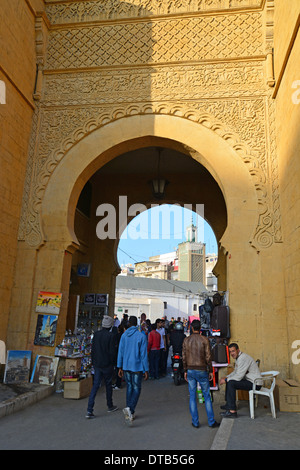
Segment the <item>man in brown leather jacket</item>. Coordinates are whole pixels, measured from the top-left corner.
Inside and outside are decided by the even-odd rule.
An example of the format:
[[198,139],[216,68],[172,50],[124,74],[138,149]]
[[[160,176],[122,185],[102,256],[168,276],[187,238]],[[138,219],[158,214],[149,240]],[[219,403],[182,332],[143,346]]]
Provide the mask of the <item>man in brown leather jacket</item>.
[[209,380],[212,379],[212,367],[210,347],[208,339],[200,334],[200,320],[194,320],[191,325],[192,329],[192,334],[184,339],[182,353],[183,359],[184,375],[185,379],[188,383],[190,396],[189,407],[192,418],[192,423],[193,427],[200,428],[197,406],[197,401],[196,397],[197,393],[197,383],[199,383],[203,393],[208,421],[209,426],[214,428],[220,425],[215,421],[211,398]]

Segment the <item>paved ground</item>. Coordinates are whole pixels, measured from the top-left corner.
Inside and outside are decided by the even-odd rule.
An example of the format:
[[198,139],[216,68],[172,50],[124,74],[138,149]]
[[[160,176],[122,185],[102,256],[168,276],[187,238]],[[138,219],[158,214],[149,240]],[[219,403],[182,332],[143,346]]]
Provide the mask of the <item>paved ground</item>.
[[62,393],[55,393],[44,399],[15,413],[0,419],[0,449],[55,450],[76,450],[80,449],[89,450],[122,450],[126,449],[147,450],[205,450],[210,448],[217,431],[208,427],[204,404],[199,406],[199,412],[202,426],[198,429],[192,428],[189,410],[189,404],[188,387],[185,383],[176,387],[169,376],[157,381],[151,381],[143,382],[141,395],[136,411],[137,416],[131,429],[125,423],[122,409],[125,405],[126,387],[114,393],[114,404],[118,406],[119,410],[113,413],[108,413],[105,400],[105,392],[102,387],[98,393],[94,412],[97,417],[92,420],[86,420],[85,415],[88,399],[74,400],[64,399]]
[[[113,413],[107,413],[104,388],[100,389],[97,396],[95,410],[96,418],[90,421],[85,418],[87,399],[75,400],[64,399],[62,393],[50,393],[52,388],[30,384],[24,387],[9,387],[0,383],[0,413],[6,409],[14,412],[6,416],[2,413],[0,421],[0,450],[102,450],[105,456],[111,456],[113,451],[137,451],[148,456],[150,451],[177,452],[181,453],[186,452],[195,453],[201,461],[201,450],[300,450],[300,413],[286,413],[277,411],[277,419],[272,418],[268,402],[263,396],[259,400],[259,406],[255,410],[255,420],[250,419],[248,402],[239,402],[238,419],[223,419],[218,429],[208,428],[204,405],[198,405],[201,425],[199,429],[192,428],[188,405],[189,400],[187,383],[175,387],[171,377],[168,376],[160,380],[143,382],[141,395],[136,412],[137,417],[131,429],[125,423],[122,409],[125,405],[126,387],[114,393],[114,402],[120,409]],[[213,405],[216,419],[220,421],[219,406],[223,402],[221,392],[215,392]],[[18,402],[21,409],[17,411]]]
[[281,412],[277,410],[277,418],[275,419],[272,417],[267,397],[259,397],[260,402],[258,407],[255,411],[255,418],[253,421],[249,416],[249,409],[248,402],[240,402],[239,417],[234,422],[231,432],[228,437],[227,450],[300,450],[300,413],[295,413]]

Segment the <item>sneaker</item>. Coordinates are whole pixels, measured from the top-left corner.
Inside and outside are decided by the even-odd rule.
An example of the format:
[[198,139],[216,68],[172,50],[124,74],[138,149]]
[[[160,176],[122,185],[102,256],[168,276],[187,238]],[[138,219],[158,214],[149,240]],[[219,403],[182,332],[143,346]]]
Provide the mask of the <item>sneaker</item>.
[[211,428],[216,428],[220,426],[220,423],[219,423],[215,421],[213,424],[214,425],[208,426]]
[[121,388],[119,388],[119,387],[115,385],[114,387],[113,385],[113,390],[121,390]]
[[110,412],[113,412],[119,409],[118,408],[117,406],[113,406],[107,409],[109,410],[106,411]]
[[237,412],[235,412],[233,413],[228,410],[227,411],[220,413],[223,418],[237,418]]
[[128,426],[132,425],[133,419],[131,412],[129,407],[127,407],[123,409],[124,417],[125,415],[125,420],[126,424],[130,425]]
[[88,419],[92,419],[95,418],[95,414],[94,416],[93,412],[87,412],[85,417]]

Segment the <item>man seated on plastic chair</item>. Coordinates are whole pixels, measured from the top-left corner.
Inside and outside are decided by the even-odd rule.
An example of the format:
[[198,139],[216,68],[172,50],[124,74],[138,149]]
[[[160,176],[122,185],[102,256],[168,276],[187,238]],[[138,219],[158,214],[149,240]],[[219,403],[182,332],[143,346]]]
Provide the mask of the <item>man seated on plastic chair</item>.
[[[249,391],[253,389],[253,383],[255,379],[261,378],[261,374],[258,365],[253,358],[245,353],[240,351],[239,346],[235,343],[231,343],[228,347],[230,355],[236,361],[234,371],[226,377],[222,377],[219,382],[219,385],[226,384],[226,392],[225,394],[226,404],[220,408],[226,410],[220,414],[226,418],[237,418],[236,397],[236,390],[245,390]],[[261,387],[262,383],[258,382],[257,389],[258,391]]]

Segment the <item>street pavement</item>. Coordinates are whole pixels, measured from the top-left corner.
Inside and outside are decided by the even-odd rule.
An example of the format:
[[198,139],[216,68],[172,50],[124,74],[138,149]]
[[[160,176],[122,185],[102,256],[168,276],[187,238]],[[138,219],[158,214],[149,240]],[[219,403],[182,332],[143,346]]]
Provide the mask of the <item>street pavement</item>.
[[[277,411],[277,419],[272,418],[268,401],[264,397],[260,397],[258,406],[255,410],[255,420],[250,419],[248,401],[238,402],[238,419],[220,419],[220,406],[223,402],[222,392],[214,392],[214,400],[213,404],[216,420],[221,422],[221,427],[214,429],[208,427],[204,403],[198,405],[201,426],[198,430],[192,427],[189,409],[188,385],[184,383],[176,387],[170,375],[157,381],[143,381],[141,395],[136,411],[136,418],[131,428],[126,425],[122,410],[125,405],[126,395],[125,383],[120,391],[114,391],[114,403],[119,409],[111,414],[107,412],[105,396],[105,387],[100,388],[96,398],[95,409],[95,419],[89,420],[85,418],[88,397],[78,400],[65,399],[62,393],[52,392],[52,388],[30,384],[17,390],[0,383],[0,411],[26,397],[21,406],[12,413],[0,417],[0,450],[102,450],[103,457],[117,456],[119,451],[130,453],[139,452],[143,455],[147,455],[151,452],[188,454],[200,456],[202,450],[300,450],[300,413],[285,413]],[[32,399],[33,395],[39,398]]]
[[55,393],[15,413],[0,418],[0,449],[15,450],[126,450],[205,450],[210,448],[217,431],[208,427],[205,406],[199,403],[199,412],[201,425],[199,429],[192,427],[189,409],[189,399],[187,382],[175,387],[173,379],[169,375],[159,380],[151,381],[143,381],[141,394],[136,411],[136,418],[131,428],[126,425],[122,410],[125,406],[126,398],[126,385],[113,393],[114,404],[118,406],[118,410],[112,413],[107,412],[105,396],[105,386],[100,388],[97,395],[94,411],[96,418],[89,420],[85,418],[88,398],[77,400],[64,399],[62,393]]

